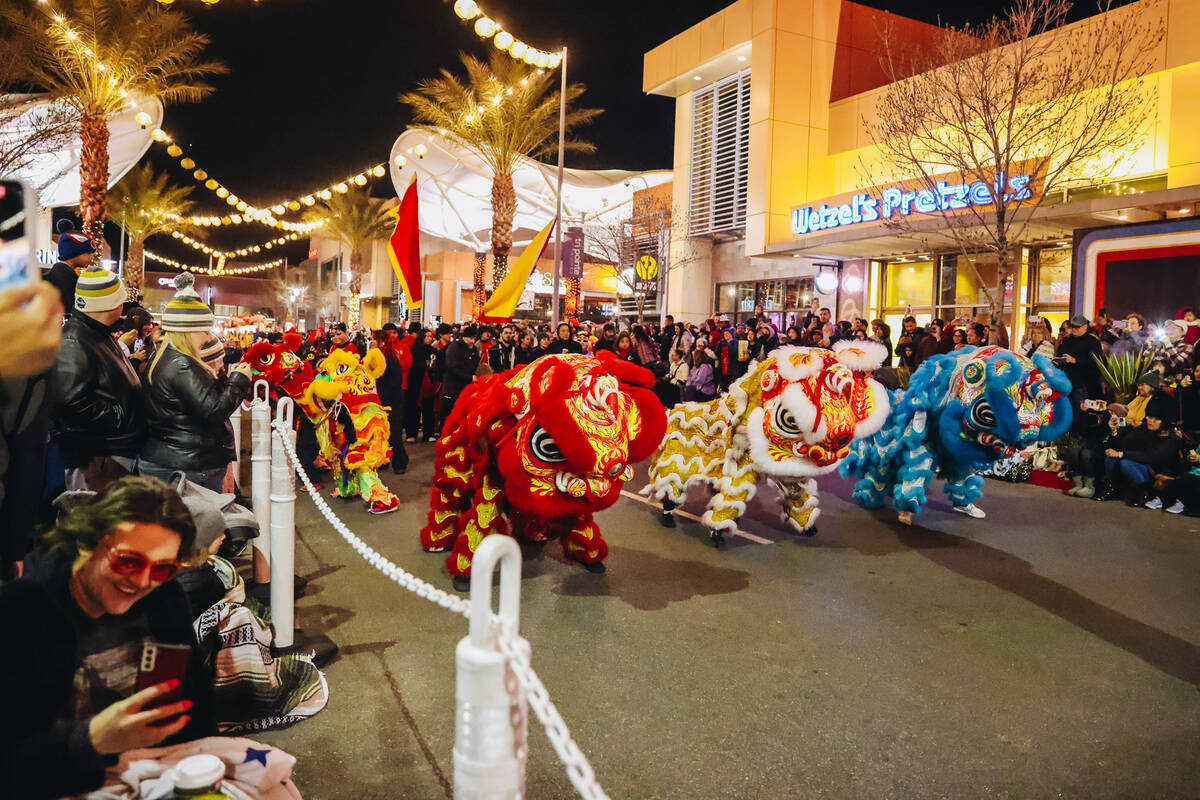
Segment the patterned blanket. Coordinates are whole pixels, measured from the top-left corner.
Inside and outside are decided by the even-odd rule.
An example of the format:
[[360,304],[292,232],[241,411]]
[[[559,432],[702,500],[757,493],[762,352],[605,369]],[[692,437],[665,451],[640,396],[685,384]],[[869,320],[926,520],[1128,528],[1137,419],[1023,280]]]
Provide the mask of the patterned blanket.
[[227,588],[226,596],[202,613],[194,622],[197,639],[207,650],[215,667],[215,699],[219,731],[226,734],[259,731],[288,725],[312,716],[324,708],[328,700],[328,688],[325,678],[308,656],[296,654],[273,655],[271,649],[273,638],[270,628],[269,611],[252,599],[247,600],[244,583],[231,563],[214,555],[208,563]]

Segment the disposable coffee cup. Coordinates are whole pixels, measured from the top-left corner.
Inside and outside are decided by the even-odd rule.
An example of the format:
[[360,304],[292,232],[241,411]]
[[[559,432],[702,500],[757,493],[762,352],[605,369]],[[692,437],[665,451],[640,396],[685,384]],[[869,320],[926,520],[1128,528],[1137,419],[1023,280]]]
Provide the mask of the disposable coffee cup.
[[224,778],[226,769],[223,761],[214,755],[202,754],[182,759],[175,767],[175,789],[180,790],[195,790],[213,788]]

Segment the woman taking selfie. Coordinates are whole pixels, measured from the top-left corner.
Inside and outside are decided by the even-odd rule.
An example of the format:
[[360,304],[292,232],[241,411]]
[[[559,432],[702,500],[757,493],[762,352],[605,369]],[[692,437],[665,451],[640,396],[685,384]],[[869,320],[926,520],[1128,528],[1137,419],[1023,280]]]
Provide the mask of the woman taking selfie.
[[250,367],[242,362],[231,367],[228,378],[221,378],[201,359],[200,350],[210,333],[214,320],[212,312],[190,288],[190,273],[184,273],[175,280],[181,288],[167,305],[162,316],[163,337],[154,360],[146,373],[145,388],[149,437],[142,450],[139,465],[140,473],[166,480],[176,471],[185,472],[189,481],[219,492],[229,464],[236,459],[230,415],[250,391]]
[[195,529],[187,508],[173,490],[157,479],[129,476],[109,485],[92,503],[69,510],[34,553],[27,557],[24,577],[0,588],[0,626],[12,648],[0,666],[0,680],[8,690],[0,726],[0,783],[5,797],[47,799],[84,793],[101,787],[106,769],[124,751],[199,738],[213,734],[212,683],[198,650],[184,651],[173,677],[137,691],[144,641],[191,648],[194,638],[191,615],[183,591],[173,579],[194,541]]

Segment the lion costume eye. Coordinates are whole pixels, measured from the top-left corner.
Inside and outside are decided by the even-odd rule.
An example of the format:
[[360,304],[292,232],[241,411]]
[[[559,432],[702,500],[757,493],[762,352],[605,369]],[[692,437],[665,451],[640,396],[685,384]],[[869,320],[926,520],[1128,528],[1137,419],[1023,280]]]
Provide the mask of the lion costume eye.
[[349,365],[342,363],[344,364],[338,364],[336,368],[336,374],[340,375],[349,372],[351,368]]
[[775,428],[780,432],[787,436],[792,437],[800,436],[802,432],[797,422],[791,412],[784,406],[782,402],[776,404],[773,414],[772,421]]
[[986,428],[990,429],[996,427],[996,417],[988,402],[981,398],[971,405],[969,415],[971,424],[975,427],[981,429]]
[[260,361],[263,366],[268,366],[275,362],[275,354],[270,353],[263,355],[260,359]]
[[530,449],[534,456],[545,463],[558,463],[566,461],[561,449],[549,433],[539,426],[534,429],[530,436]]

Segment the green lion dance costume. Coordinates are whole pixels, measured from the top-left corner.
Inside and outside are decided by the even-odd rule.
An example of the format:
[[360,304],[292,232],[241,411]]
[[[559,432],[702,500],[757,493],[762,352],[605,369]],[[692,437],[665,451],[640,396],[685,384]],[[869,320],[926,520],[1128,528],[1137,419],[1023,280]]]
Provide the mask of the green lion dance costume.
[[683,402],[669,411],[667,435],[650,463],[650,483],[642,492],[663,501],[662,525],[674,528],[673,508],[685,498],[688,488],[695,483],[708,482],[714,493],[702,520],[717,547],[724,544],[724,531],[733,531],[764,477],[773,480],[780,494],[783,520],[805,535],[813,535],[819,514],[816,476],[831,472],[848,453],[852,441],[877,432],[889,413],[889,400],[885,388],[866,374],[879,367],[887,351],[875,342],[846,342],[829,349],[783,346],[732,385],[727,394],[709,402]]
[[903,522],[910,523],[912,514],[922,512],[929,483],[937,475],[945,479],[945,491],[957,510],[977,518],[985,516],[973,503],[982,496],[983,477],[973,474],[996,460],[1038,442],[1047,443],[1059,438],[1071,425],[1070,382],[1045,356],[1035,354],[1031,360],[996,346],[969,347],[927,359],[913,375],[905,394],[895,403],[885,425],[872,439],[859,442],[842,466],[843,475],[860,475],[853,496],[866,508],[879,508],[890,494]]

